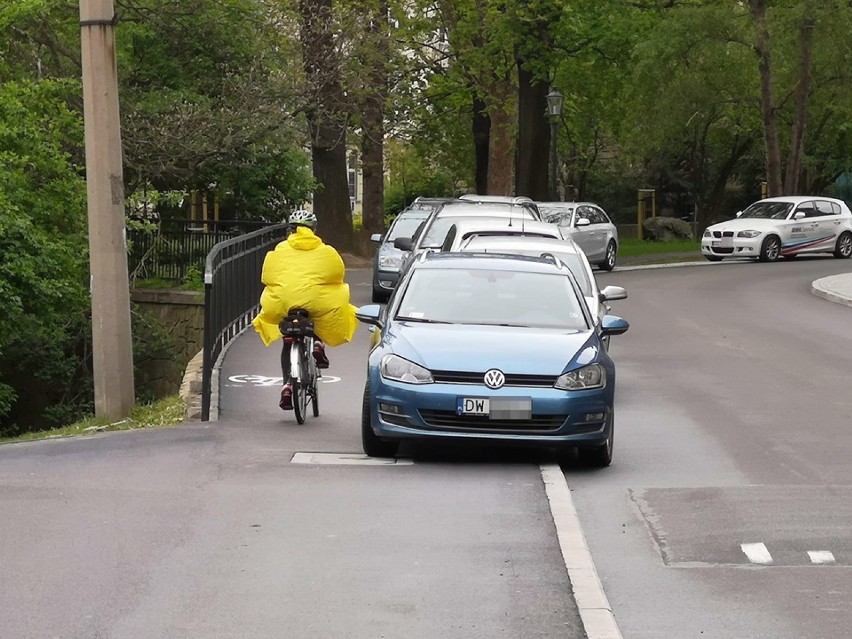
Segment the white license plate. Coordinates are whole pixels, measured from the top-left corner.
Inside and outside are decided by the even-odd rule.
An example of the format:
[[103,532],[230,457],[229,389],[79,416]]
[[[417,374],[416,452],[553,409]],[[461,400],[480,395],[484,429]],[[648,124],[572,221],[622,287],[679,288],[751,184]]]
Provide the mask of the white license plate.
[[720,240],[715,240],[711,241],[711,246],[714,247],[718,247],[722,246],[722,241]]
[[471,397],[457,397],[457,415],[487,416],[491,419],[510,419],[527,420],[531,419],[532,400],[528,397],[517,397],[513,398],[507,397],[493,398]]

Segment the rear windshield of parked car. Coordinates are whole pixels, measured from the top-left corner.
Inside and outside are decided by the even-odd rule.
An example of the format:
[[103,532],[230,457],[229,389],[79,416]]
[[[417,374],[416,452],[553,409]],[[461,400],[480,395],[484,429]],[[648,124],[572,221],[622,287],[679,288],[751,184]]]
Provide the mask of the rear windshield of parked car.
[[404,292],[395,319],[409,319],[414,321],[485,325],[500,325],[577,330],[589,330],[581,302],[567,275],[503,270],[477,269],[448,269],[430,268],[415,270]]

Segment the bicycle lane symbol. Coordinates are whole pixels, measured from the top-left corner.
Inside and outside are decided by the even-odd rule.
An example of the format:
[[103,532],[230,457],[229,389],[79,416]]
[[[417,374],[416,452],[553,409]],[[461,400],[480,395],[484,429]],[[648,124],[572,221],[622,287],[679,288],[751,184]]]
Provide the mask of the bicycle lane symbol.
[[[227,387],[239,388],[240,387],[274,387],[281,386],[284,382],[283,377],[273,377],[258,375],[234,375],[229,377],[228,381],[233,383],[226,384]],[[342,381],[339,376],[324,375],[319,380],[320,383],[336,383]]]

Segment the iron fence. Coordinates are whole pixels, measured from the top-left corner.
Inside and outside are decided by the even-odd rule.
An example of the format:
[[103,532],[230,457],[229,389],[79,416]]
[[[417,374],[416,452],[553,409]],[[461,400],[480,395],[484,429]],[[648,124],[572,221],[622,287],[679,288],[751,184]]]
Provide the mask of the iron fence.
[[210,417],[212,386],[212,369],[226,345],[250,323],[259,308],[259,300],[263,287],[260,280],[263,261],[269,249],[286,237],[286,224],[278,224],[218,243],[207,255],[204,269],[205,309],[202,384],[202,421],[208,421]]
[[184,281],[191,269],[195,269],[200,278],[206,257],[216,244],[271,225],[265,222],[227,220],[213,221],[183,220],[164,220],[141,228],[131,227],[127,229],[128,255],[128,268],[133,279],[157,278],[175,281]]

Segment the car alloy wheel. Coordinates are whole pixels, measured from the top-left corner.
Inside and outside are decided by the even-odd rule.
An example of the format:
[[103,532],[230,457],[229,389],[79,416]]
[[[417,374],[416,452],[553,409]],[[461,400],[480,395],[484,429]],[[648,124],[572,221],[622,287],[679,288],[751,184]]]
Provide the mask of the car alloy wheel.
[[616,246],[614,242],[610,241],[607,247],[605,261],[598,266],[603,270],[612,271],[616,263],[616,259],[617,255],[616,250]]
[[852,233],[847,231],[841,234],[837,241],[836,248],[834,254],[836,258],[847,259],[852,255]]
[[759,257],[759,261],[770,262],[774,262],[780,257],[781,251],[781,243],[779,237],[771,234],[764,241],[762,245]]

